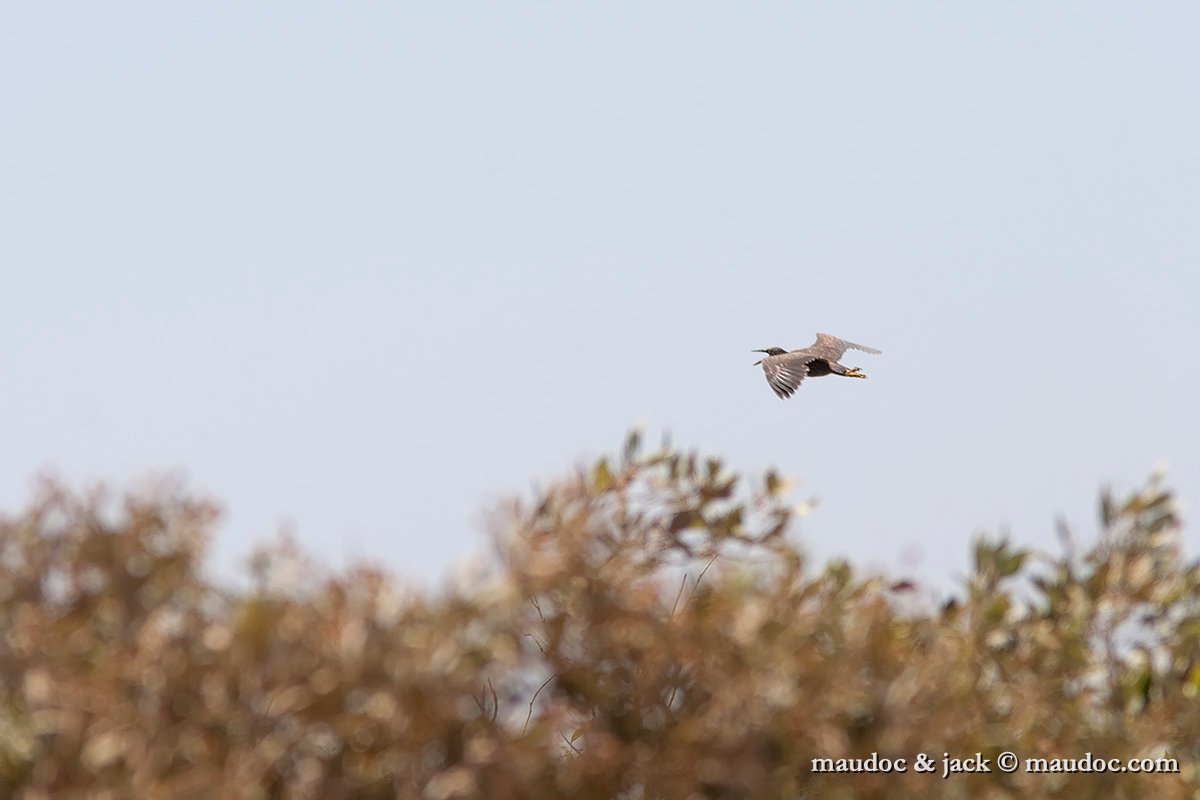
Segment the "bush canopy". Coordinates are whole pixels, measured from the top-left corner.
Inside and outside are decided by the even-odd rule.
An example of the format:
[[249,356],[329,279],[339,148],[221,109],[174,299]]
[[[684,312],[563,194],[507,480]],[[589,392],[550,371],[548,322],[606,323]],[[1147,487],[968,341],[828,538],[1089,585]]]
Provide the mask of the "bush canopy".
[[1156,478],[1128,497],[1101,496],[1099,537],[1084,548],[1065,532],[1057,555],[1018,549],[1002,540],[973,543],[973,572],[945,603],[896,576],[859,574],[847,562],[809,565],[794,536],[797,513],[778,474],[747,484],[715,459],[665,446],[648,452],[632,434],[621,451],[494,511],[495,556],[471,574],[432,591],[408,587],[373,565],[332,572],[315,568],[294,544],[261,550],[244,589],[207,580],[202,561],[216,516],[212,506],[172,487],[127,494],[79,493],[47,481],[24,512],[0,520],[0,796],[18,798],[424,798],[627,798],[1185,798],[1200,791],[1200,571],[1183,557],[1174,503]]

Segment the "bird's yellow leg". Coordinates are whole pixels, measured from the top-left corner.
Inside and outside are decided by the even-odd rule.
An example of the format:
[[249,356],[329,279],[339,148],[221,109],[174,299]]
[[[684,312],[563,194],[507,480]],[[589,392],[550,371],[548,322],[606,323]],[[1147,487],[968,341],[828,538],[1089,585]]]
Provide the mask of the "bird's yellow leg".
[[861,378],[866,379],[867,375],[857,368],[851,368],[842,374],[847,377]]

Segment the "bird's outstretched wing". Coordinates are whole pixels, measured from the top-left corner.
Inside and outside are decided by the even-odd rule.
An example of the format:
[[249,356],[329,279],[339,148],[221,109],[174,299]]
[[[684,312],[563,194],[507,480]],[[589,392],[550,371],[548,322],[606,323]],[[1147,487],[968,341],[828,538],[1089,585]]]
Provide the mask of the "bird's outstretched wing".
[[838,362],[847,349],[853,349],[872,354],[881,354],[881,350],[846,341],[825,333],[818,333],[816,341],[806,351],[814,353],[833,362]]
[[773,391],[782,399],[790,397],[797,389],[808,373],[808,365],[810,361],[820,357],[815,355],[811,358],[797,357],[795,353],[787,356],[777,356],[763,361],[763,367],[766,378]]

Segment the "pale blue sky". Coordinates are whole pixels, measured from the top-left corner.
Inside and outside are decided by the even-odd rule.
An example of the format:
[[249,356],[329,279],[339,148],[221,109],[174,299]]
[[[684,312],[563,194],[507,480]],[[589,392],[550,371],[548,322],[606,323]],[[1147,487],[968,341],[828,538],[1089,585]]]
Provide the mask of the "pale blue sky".
[[[22,506],[39,471],[49,468],[79,485],[99,478],[122,485],[154,470],[177,469],[226,506],[215,561],[225,570],[286,520],[323,559],[379,558],[405,574],[430,578],[484,544],[481,516],[491,502],[618,444],[631,423],[725,455],[741,470],[777,465],[821,504],[799,531],[815,552],[944,580],[965,569],[972,535],[1009,526],[1016,540],[1053,549],[1057,513],[1091,534],[1098,487],[1138,485],[1160,458],[1170,462],[1169,482],[1194,503],[1200,491],[1200,319],[1200,13],[1193,3],[421,3],[7,3],[0,17],[0,508]],[[871,380],[815,379],[784,403],[769,391],[751,348],[807,346],[818,329],[883,349],[884,356],[850,357]]]

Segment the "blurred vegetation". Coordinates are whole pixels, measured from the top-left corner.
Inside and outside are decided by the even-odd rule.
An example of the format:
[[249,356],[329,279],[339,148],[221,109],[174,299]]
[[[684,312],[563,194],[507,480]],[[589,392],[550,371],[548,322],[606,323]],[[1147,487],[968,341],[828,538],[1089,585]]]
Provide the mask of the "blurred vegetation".
[[[1173,501],[1156,480],[1128,498],[1102,497],[1099,541],[1081,550],[1064,531],[1062,554],[1034,553],[994,540],[974,544],[974,570],[954,600],[938,605],[906,580],[858,574],[845,562],[812,568],[788,534],[797,513],[776,474],[748,487],[715,459],[671,449],[646,452],[632,435],[623,451],[496,511],[492,564],[438,592],[415,591],[369,565],[332,575],[312,567],[295,546],[283,544],[255,556],[249,588],[235,590],[206,581],[201,565],[215,513],[179,490],[80,495],[48,482],[24,513],[0,521],[0,798],[639,798],[1196,797],[1200,745],[1200,571],[1181,554]],[[1165,774],[999,773],[994,760],[1004,750],[1025,758],[1175,758],[1179,769]],[[815,773],[812,759],[870,758],[907,758],[905,774]],[[941,777],[941,757],[989,758],[991,773]],[[938,765],[929,775],[911,768],[919,752]]]

